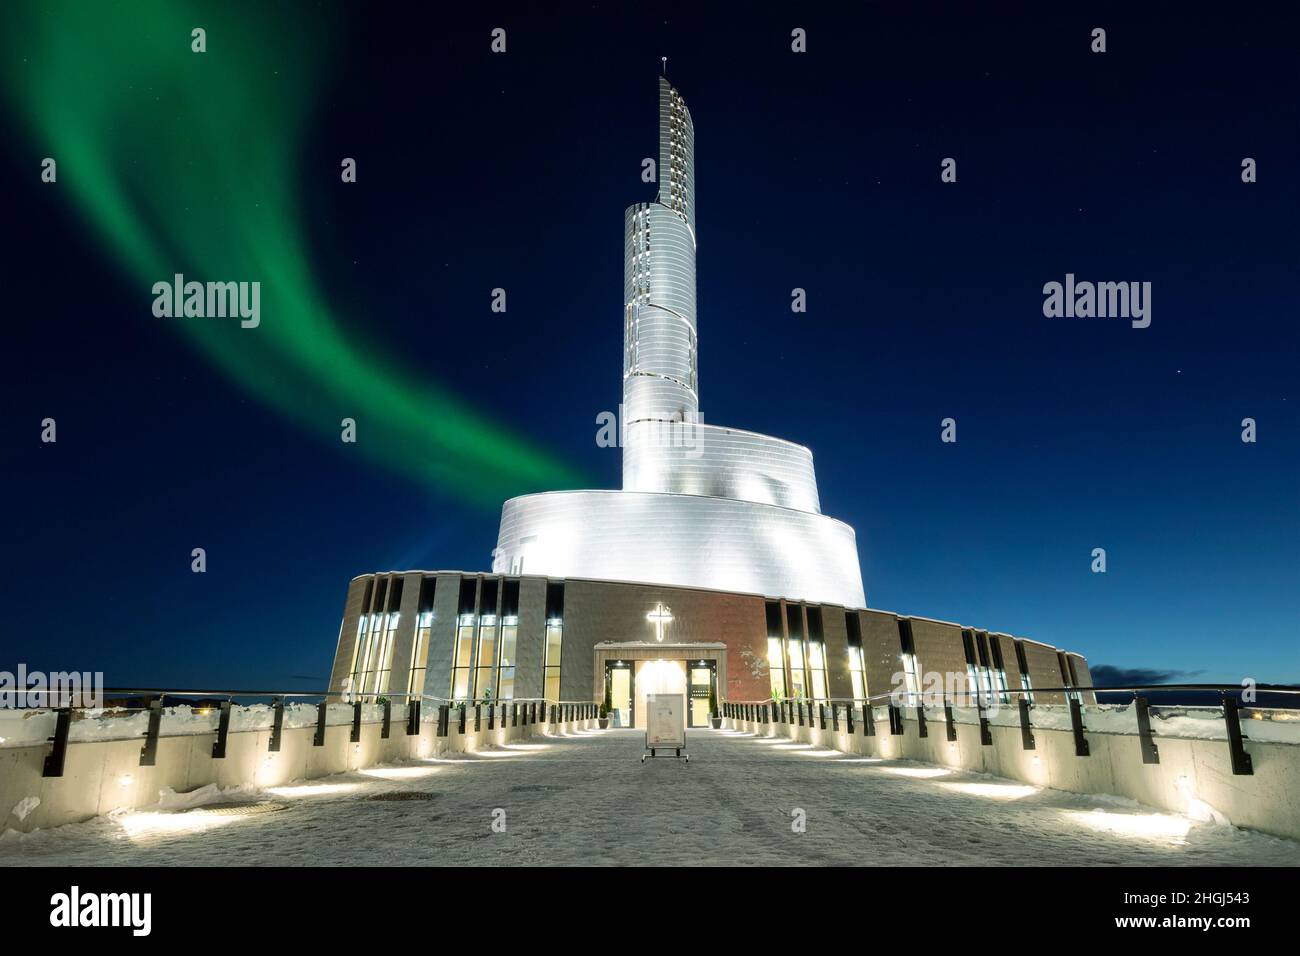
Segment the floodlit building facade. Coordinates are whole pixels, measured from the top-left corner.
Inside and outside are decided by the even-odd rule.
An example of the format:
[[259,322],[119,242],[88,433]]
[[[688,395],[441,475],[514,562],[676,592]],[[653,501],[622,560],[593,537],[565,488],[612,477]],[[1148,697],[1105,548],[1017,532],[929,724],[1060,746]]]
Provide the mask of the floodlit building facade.
[[662,77],[659,82],[658,194],[653,202],[633,204],[624,214],[624,322],[621,490],[559,491],[518,497],[505,502],[490,574],[411,572],[362,575],[349,588],[330,689],[368,696],[413,692],[448,700],[510,699],[602,700],[608,684],[619,722],[637,724],[647,692],[687,693],[690,724],[703,724],[711,698],[751,701],[775,696],[858,699],[921,683],[923,672],[942,669],[979,688],[1090,684],[1084,659],[1039,643],[945,623],[867,610],[854,530],[822,512],[810,449],[778,437],[705,423],[700,416],[696,298],[697,243],[693,121],[681,95]]

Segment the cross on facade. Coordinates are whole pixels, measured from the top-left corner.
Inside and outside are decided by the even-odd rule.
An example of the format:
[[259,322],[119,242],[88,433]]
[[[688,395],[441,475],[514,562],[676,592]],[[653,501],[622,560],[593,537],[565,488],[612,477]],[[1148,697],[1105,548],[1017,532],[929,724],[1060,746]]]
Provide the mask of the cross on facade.
[[656,605],[655,609],[647,615],[647,619],[655,623],[657,641],[662,643],[663,637],[663,629],[664,625],[672,620],[671,608],[660,603]]

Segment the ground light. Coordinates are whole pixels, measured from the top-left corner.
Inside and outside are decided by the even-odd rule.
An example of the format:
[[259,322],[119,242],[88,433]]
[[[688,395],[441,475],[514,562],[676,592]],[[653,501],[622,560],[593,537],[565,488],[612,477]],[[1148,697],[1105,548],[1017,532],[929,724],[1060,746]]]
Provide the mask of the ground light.
[[970,795],[1001,799],[1018,799],[1038,793],[1040,788],[1028,785],[981,783],[949,783],[938,784],[943,788],[955,792]]
[[437,772],[439,768],[433,767],[408,766],[404,767],[380,767],[364,769],[358,772],[368,776],[391,780],[412,779],[417,779],[429,776]]
[[951,775],[952,771],[946,768],[928,767],[881,767],[882,771],[901,776],[919,778],[931,778]]
[[1062,811],[1063,817],[1079,825],[1092,830],[1143,839],[1167,840],[1182,844],[1191,827],[1191,821],[1186,818],[1156,813],[1123,813],[1098,808],[1091,811]]

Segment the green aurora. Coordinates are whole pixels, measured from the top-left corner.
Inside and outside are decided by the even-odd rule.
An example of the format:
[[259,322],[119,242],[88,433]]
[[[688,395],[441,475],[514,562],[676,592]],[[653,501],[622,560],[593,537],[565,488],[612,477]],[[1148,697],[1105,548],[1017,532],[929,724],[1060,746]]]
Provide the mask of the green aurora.
[[[231,380],[299,425],[337,444],[342,416],[357,419],[358,449],[425,485],[486,509],[525,491],[578,486],[582,476],[389,356],[335,315],[309,263],[303,212],[295,197],[296,165],[323,58],[334,42],[329,17],[269,4],[194,5],[175,1],[6,3],[1,41],[4,95],[28,128],[34,178],[44,155],[57,160],[58,184],[141,290],[140,314],[178,328]],[[262,324],[246,331],[234,320],[152,318],[150,287],[178,272],[199,280],[260,280]],[[191,29],[206,29],[207,53],[191,52]]]

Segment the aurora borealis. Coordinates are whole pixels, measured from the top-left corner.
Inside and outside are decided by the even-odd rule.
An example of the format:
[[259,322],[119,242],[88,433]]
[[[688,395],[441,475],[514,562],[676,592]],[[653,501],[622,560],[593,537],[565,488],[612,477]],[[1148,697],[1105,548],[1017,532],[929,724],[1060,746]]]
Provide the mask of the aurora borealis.
[[[173,0],[91,3],[21,3],[5,12],[11,26],[2,35],[6,107],[24,120],[24,149],[57,160],[58,184],[100,237],[104,255],[117,260],[141,288],[141,309],[148,310],[151,285],[183,271],[199,280],[261,282],[263,322],[253,331],[216,319],[173,319],[168,324],[243,389],[325,441],[338,442],[343,417],[357,421],[357,448],[419,482],[489,510],[520,491],[573,485],[578,472],[545,452],[366,336],[365,324],[385,321],[382,315],[347,315],[332,306],[305,236],[306,220],[298,196],[300,176],[325,174],[305,169],[300,147],[305,125],[322,112],[314,97],[339,27],[327,12],[301,13],[279,4],[195,4]],[[191,50],[191,29],[206,30],[206,53]]]

